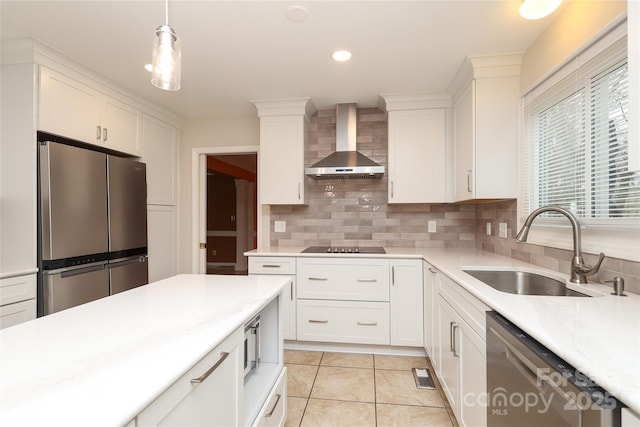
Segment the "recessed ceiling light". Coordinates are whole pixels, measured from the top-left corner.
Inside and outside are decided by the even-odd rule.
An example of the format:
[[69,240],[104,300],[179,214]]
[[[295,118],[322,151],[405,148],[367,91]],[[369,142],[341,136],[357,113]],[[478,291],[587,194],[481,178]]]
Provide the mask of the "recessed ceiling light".
[[145,64],[144,66],[145,70],[149,71],[147,72],[151,72],[153,71],[153,67],[152,64],[148,63],[150,64]]
[[340,50],[338,51],[337,51],[332,54],[332,58],[336,61],[342,62],[350,60],[352,56],[351,52],[344,50]]
[[286,12],[286,15],[289,20],[296,23],[300,23],[306,21],[308,17],[308,10],[304,7],[299,5],[295,5],[289,7]]

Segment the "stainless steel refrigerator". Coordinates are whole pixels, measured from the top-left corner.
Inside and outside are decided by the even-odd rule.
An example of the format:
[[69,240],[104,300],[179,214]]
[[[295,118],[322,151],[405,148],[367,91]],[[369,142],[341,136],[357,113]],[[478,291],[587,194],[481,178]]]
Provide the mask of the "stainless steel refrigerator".
[[148,283],[147,256],[146,176],[145,164],[134,160],[86,148],[60,138],[39,135],[39,249],[38,316],[46,315],[139,286]]

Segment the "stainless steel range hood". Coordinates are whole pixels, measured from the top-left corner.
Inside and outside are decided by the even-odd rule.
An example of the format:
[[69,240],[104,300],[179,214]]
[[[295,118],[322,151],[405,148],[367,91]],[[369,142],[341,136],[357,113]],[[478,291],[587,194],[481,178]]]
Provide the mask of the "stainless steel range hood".
[[355,103],[348,104],[338,104],[336,108],[336,152],[305,169],[305,174],[316,179],[361,179],[382,178],[385,168],[362,154],[356,151],[356,136],[357,116]]

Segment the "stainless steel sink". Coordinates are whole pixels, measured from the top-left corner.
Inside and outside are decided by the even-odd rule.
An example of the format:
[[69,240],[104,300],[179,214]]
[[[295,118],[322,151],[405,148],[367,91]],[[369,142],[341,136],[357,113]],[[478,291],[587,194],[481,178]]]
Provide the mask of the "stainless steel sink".
[[566,284],[558,280],[538,274],[528,272],[512,270],[462,270],[466,273],[481,281],[499,291],[509,293],[523,295],[560,296],[587,297],[591,296],[567,288]]

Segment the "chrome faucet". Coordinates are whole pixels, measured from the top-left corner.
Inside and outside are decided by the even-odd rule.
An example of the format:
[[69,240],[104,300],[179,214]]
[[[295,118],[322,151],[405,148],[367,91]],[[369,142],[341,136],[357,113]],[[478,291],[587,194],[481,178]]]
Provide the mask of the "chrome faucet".
[[515,239],[519,242],[526,242],[531,225],[534,219],[539,215],[545,212],[556,212],[565,216],[571,223],[573,234],[573,249],[574,253],[571,263],[571,269],[570,282],[574,283],[583,284],[588,283],[586,276],[596,274],[600,267],[605,257],[604,253],[599,253],[599,258],[596,265],[592,266],[585,264],[581,251],[581,234],[580,225],[576,217],[568,210],[558,206],[546,206],[537,209],[530,213],[521,229],[518,233]]

